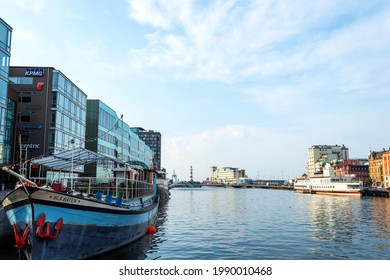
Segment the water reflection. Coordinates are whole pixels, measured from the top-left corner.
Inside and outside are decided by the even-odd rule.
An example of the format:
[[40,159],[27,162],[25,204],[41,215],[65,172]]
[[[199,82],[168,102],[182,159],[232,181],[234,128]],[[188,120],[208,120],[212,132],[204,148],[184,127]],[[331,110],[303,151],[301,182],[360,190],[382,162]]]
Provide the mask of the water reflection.
[[167,211],[167,203],[162,203],[158,210],[157,217],[155,222],[156,230],[156,234],[153,235],[149,234],[146,235],[140,239],[132,243],[117,249],[101,255],[97,256],[91,259],[108,260],[146,260],[149,254],[155,254],[158,250],[159,245],[164,242],[165,230],[164,223],[168,220]]
[[372,198],[372,204],[371,215],[374,221],[374,224],[377,238],[381,238],[390,239],[390,204],[388,199],[384,199],[379,197],[376,197]]
[[372,259],[372,255],[383,254],[385,251],[377,251],[376,247],[390,247],[389,236],[390,218],[389,214],[390,206],[388,199],[378,198],[363,198],[327,196],[318,196],[311,197],[310,210],[311,222],[310,229],[312,238],[317,241],[315,247],[311,247],[311,253],[322,259]]
[[358,224],[360,212],[358,208],[359,204],[353,203],[356,199],[349,197],[316,196],[312,199],[311,210],[313,238],[324,241],[329,241],[351,243],[353,237],[358,230]]
[[[356,260],[360,259],[371,260],[390,259],[390,199],[371,197],[348,197],[301,194],[290,191],[247,189],[199,188],[201,189],[176,189],[171,192],[172,199],[159,207],[156,223],[156,234],[147,235],[138,241],[95,258],[105,260],[142,260],[146,259],[183,260],[221,260],[232,259],[273,260],[328,260],[343,259]],[[3,257],[14,258],[15,251],[12,247],[12,254]]]

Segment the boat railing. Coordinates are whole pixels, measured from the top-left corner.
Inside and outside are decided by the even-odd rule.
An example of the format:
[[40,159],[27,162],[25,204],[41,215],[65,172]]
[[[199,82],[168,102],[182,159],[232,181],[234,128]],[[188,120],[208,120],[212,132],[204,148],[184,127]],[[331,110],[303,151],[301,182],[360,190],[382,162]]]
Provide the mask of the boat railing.
[[349,177],[345,176],[343,177],[336,177],[332,178],[333,183],[334,182],[351,183],[357,183],[361,181],[361,180],[357,179],[359,178],[353,177]]
[[39,186],[46,185],[61,191],[71,190],[80,192],[92,197],[101,192],[102,196],[111,195],[114,197],[121,197],[126,200],[139,198],[155,194],[154,193],[154,184],[146,181],[133,180],[122,178],[109,178],[111,179],[92,177],[77,177],[72,179],[66,178],[59,180],[49,180],[46,178],[35,177],[30,179],[32,180]]

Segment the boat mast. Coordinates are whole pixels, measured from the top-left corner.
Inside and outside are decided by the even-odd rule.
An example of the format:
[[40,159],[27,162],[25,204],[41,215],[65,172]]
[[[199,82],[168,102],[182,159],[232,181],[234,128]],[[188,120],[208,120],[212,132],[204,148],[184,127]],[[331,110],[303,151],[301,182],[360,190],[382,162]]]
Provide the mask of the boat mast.
[[2,167],[3,170],[20,179],[21,180],[26,182],[32,185],[33,186],[37,187],[36,183],[30,180],[15,172],[7,167],[3,166],[5,167]]

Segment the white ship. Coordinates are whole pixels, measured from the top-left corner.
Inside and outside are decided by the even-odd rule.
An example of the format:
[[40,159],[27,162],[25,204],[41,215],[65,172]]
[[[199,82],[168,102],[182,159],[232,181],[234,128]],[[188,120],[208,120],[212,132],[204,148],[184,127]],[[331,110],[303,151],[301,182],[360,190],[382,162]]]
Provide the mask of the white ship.
[[308,178],[302,177],[296,179],[294,185],[294,190],[306,193],[323,194],[346,195],[361,195],[361,191],[363,187],[363,183],[352,176],[335,176],[334,170],[332,166],[328,163],[326,163],[322,170],[322,174],[316,174]]

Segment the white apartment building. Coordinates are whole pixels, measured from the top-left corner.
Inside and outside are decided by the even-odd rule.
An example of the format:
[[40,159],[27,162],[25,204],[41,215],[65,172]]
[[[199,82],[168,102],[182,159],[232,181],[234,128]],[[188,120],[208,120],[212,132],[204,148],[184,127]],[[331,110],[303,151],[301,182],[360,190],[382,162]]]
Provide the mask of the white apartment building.
[[219,169],[215,166],[211,166],[210,168],[211,174],[210,178],[212,183],[215,184],[223,183],[224,184],[234,184],[236,183],[238,179],[246,177],[244,169],[241,169],[229,167],[224,167]]
[[307,173],[308,176],[312,176],[316,172],[320,171],[320,168],[323,163],[331,163],[336,160],[338,161],[343,160],[349,160],[349,149],[343,145],[342,146],[338,145],[312,145],[308,150]]

